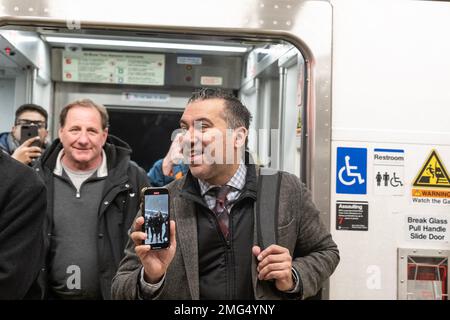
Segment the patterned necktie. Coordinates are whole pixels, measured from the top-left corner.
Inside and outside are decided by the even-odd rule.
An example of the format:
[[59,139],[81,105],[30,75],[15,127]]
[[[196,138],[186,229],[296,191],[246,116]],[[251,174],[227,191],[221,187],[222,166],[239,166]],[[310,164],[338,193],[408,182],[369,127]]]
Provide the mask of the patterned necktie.
[[228,239],[229,227],[229,214],[227,208],[226,209],[227,203],[227,195],[232,188],[226,185],[221,187],[217,187],[214,189],[216,196],[216,203],[213,209],[214,214],[215,213],[217,220],[223,235],[224,235],[225,239]]

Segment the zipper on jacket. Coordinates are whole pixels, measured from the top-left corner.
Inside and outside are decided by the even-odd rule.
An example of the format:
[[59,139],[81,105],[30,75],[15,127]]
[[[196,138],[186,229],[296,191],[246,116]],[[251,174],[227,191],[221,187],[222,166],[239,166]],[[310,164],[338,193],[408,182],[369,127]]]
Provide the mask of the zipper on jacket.
[[90,182],[93,181],[98,181],[103,179],[97,179],[97,177],[92,178],[92,177],[93,176],[89,177],[85,180],[82,183],[79,188],[78,190],[70,179],[71,178],[67,179],[70,184],[75,188],[76,192],[75,197],[78,199],[82,198],[81,197],[81,189],[85,184]]

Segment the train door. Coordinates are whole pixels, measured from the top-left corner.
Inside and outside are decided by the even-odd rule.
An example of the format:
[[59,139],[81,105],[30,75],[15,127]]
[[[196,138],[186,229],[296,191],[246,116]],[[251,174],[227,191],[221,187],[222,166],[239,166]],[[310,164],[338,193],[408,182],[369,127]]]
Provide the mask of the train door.
[[[257,162],[268,167],[289,171],[300,177],[300,129],[299,120],[301,101],[297,92],[304,76],[300,71],[304,69],[302,55],[294,46],[286,42],[248,41],[244,44],[236,41],[221,40],[222,51],[211,53],[219,41],[210,44],[202,37],[202,43],[210,48],[197,51],[190,50],[145,49],[135,44],[134,50],[119,50],[114,46],[98,46],[101,40],[128,41],[121,32],[104,34],[94,30],[89,37],[76,37],[55,29],[41,32],[41,36],[52,46],[52,78],[55,82],[55,113],[71,101],[89,97],[106,105],[111,115],[110,132],[129,143],[133,150],[132,158],[147,171],[156,160],[163,158],[169,147],[173,132],[178,126],[178,121],[192,91],[202,86],[220,87],[238,95],[252,112],[253,120],[251,127],[249,148]],[[144,58],[159,56],[164,69],[160,79],[143,76],[135,81],[148,82],[146,86],[133,84],[126,76],[133,64],[142,63],[140,54]],[[185,46],[192,43],[180,35],[172,37],[166,45]],[[120,65],[111,69],[110,75],[101,70],[107,63]],[[156,39],[147,37],[134,39],[145,44]],[[226,52],[231,47],[235,52]]]
[[301,108],[302,104],[301,95],[297,92],[304,76],[301,71],[305,69],[302,54],[294,46],[287,44],[268,44],[263,47],[253,50],[249,55],[246,62],[247,66],[240,92],[241,99],[251,110],[253,117],[253,123],[249,143],[250,149],[255,151],[259,162],[265,166],[290,172],[300,176]]

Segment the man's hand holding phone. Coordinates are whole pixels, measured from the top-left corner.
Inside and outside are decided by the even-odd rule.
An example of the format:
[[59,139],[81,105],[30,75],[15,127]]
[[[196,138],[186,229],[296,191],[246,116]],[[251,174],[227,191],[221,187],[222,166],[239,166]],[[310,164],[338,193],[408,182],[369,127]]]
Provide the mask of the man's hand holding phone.
[[36,141],[40,141],[40,139],[38,135],[27,140],[16,149],[12,155],[13,158],[25,164],[29,164],[34,158],[37,158],[41,156],[42,150],[40,147],[36,146],[32,146]]
[[144,278],[146,282],[154,284],[159,282],[166,272],[176,252],[176,230],[175,223],[172,219],[170,222],[170,245],[167,249],[153,250],[151,249],[151,245],[146,245],[142,243],[147,237],[146,233],[142,232],[144,223],[144,217],[141,216],[136,219],[134,226],[134,232],[131,233],[131,238],[135,245],[135,251],[139,258],[144,268]]

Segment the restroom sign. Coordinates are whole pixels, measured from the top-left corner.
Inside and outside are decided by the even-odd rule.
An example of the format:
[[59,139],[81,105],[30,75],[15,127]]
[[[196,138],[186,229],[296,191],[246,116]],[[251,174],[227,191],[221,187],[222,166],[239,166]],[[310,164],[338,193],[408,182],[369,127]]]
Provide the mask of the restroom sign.
[[378,148],[374,149],[373,158],[374,169],[373,172],[373,183],[376,196],[377,195],[404,195],[404,186],[405,182],[404,175],[404,169],[405,153],[403,149],[388,149]]

